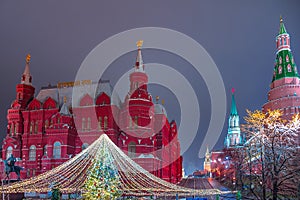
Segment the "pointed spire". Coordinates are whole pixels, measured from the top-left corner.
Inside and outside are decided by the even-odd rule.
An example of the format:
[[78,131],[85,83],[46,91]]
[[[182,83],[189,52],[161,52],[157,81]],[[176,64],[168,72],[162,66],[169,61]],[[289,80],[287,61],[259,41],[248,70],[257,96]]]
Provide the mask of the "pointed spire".
[[209,156],[210,154],[208,146],[207,147],[206,152],[206,156]]
[[236,89],[232,88],[232,99],[231,110],[230,115],[238,115],[236,104],[234,94],[235,90]]
[[282,17],[280,17],[280,28],[278,36],[276,38],[276,45],[277,49],[275,63],[274,71],[272,81],[273,82],[280,79],[285,78],[299,78],[299,76],[296,64],[295,64],[291,50],[291,46],[290,37],[285,28]]
[[141,48],[143,44],[143,40],[139,40],[136,44],[138,48],[138,52],[135,65],[135,71],[142,72],[144,72],[144,66],[142,57]]
[[29,62],[30,64],[31,55],[29,54],[27,54],[26,58],[26,62],[25,69],[22,76],[21,83],[21,84],[32,85],[32,78],[30,73]]
[[287,34],[287,32],[283,22],[282,16],[280,16],[280,26],[279,35],[282,34]]
[[71,114],[67,105],[67,97],[65,95],[64,99],[64,102],[60,110],[60,114],[63,115],[65,115],[70,116]]

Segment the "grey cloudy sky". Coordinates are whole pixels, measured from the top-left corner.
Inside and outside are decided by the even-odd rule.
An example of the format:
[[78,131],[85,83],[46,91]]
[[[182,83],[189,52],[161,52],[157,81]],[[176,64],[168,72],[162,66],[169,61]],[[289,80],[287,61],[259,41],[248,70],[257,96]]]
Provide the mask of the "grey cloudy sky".
[[[279,16],[282,15],[288,32],[291,36],[291,44],[296,64],[300,62],[300,28],[299,24],[300,16],[300,2],[296,0],[282,1],[278,0],[252,1],[229,0],[225,1],[161,1],[157,0],[151,1],[80,1],[76,0],[50,1],[26,0],[28,1],[0,1],[0,56],[1,60],[0,77],[0,103],[0,127],[2,131],[1,136],[4,137],[6,132],[6,117],[7,109],[15,96],[15,87],[18,82],[24,69],[25,57],[28,52],[32,55],[31,70],[34,85],[37,91],[48,83],[55,84],[59,81],[74,81],[78,69],[86,56],[96,45],[113,35],[129,29],[143,27],[162,27],[172,29],[183,33],[194,39],[204,47],[213,59],[221,74],[228,95],[232,86],[236,88],[236,99],[241,118],[245,115],[245,109],[260,109],[267,99],[267,93],[272,76],[275,56],[275,38],[279,29]],[[184,165],[188,172],[201,167],[201,163],[198,157],[198,152],[204,136],[207,130],[210,116],[210,101],[207,87],[201,76],[196,73],[187,61],[171,53],[158,50],[148,49],[143,51],[144,63],[160,63],[171,66],[182,74],[189,80],[195,91],[200,103],[200,113],[201,117],[200,126],[196,137],[188,151],[184,153]],[[136,52],[131,52],[122,56],[113,62],[102,78],[110,79],[113,85],[120,76],[131,68],[135,60]],[[166,88],[162,88],[153,84],[150,90],[153,96],[159,95],[166,102],[165,106],[170,119],[180,120],[179,104],[174,94]],[[214,149],[221,149],[227,128],[226,120],[223,131]],[[230,106],[230,95],[227,96],[227,105]],[[194,119],[189,119],[192,124]]]

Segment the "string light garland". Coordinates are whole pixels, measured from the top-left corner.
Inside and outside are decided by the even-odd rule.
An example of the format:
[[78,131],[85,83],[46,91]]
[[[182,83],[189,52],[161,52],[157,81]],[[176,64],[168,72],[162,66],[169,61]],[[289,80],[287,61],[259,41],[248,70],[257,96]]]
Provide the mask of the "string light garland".
[[[102,134],[97,140],[86,149],[58,167],[39,175],[22,181],[5,185],[0,189],[1,193],[23,193],[27,192],[46,193],[51,190],[54,184],[59,185],[60,191],[66,194],[72,194],[74,193],[86,195],[92,187],[90,181],[94,178],[100,185],[102,181],[111,181],[114,183],[111,187],[112,193],[121,191],[118,195],[133,196],[147,196],[151,195],[158,196],[173,196],[177,194],[180,196],[190,196],[194,195],[203,196],[222,194],[235,193],[232,191],[221,191],[217,189],[195,189],[185,188],[165,181],[155,176],[136,163],[131,159],[111,141],[106,134]],[[101,170],[94,170],[98,167],[104,167],[108,171],[99,175]],[[99,178],[101,179],[99,183]]]

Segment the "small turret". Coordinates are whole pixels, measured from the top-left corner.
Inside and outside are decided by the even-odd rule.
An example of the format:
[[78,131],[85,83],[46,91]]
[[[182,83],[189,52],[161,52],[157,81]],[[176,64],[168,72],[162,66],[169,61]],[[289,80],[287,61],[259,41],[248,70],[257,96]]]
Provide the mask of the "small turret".
[[135,65],[135,71],[138,72],[144,72],[144,66],[142,57],[141,48],[143,44],[143,40],[139,40],[136,44],[137,44],[138,50],[138,52]]
[[29,63],[30,63],[31,56],[29,53],[26,57],[26,62],[25,69],[22,76],[21,80],[21,84],[32,85],[32,77],[30,73]]

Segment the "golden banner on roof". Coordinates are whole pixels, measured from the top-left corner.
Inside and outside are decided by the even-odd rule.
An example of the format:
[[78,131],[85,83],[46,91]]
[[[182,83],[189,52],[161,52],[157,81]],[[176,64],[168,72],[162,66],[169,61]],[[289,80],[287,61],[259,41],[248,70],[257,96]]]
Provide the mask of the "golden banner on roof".
[[83,80],[79,81],[65,82],[58,82],[57,87],[58,88],[72,87],[77,86],[91,85],[92,84],[92,80]]

